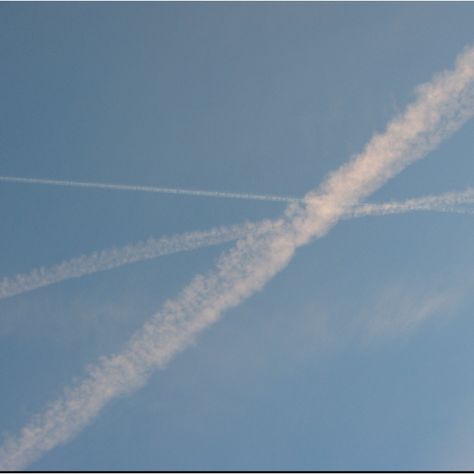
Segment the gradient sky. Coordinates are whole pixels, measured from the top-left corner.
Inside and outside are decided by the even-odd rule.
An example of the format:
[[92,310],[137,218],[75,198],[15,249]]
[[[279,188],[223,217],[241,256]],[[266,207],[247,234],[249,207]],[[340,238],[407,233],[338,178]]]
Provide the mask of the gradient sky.
[[[474,4],[468,3],[162,3],[75,3],[1,3],[0,8],[0,175],[194,188],[236,192],[303,195],[355,154],[413,99],[416,86],[452,65],[456,55],[473,42]],[[137,393],[113,401],[74,440],[49,452],[29,467],[40,470],[195,470],[474,469],[474,381],[471,374],[473,321],[474,217],[433,212],[342,221],[326,237],[298,250],[290,265],[257,294],[227,314]],[[120,350],[133,332],[198,273],[210,270],[217,257],[229,244],[144,262],[66,282],[0,301],[0,435],[14,434],[102,356]],[[11,276],[97,250],[153,237],[281,215],[285,204],[0,183],[1,276]],[[423,160],[415,163],[371,197],[372,201],[407,198],[474,187],[473,120]]]

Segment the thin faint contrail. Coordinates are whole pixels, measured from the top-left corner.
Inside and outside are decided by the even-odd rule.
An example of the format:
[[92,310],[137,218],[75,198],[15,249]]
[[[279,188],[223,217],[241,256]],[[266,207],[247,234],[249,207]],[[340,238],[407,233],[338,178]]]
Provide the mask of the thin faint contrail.
[[[189,232],[168,237],[154,238],[120,247],[112,248],[73,258],[52,266],[36,268],[29,272],[11,277],[5,277],[0,280],[0,300],[71,279],[120,267],[126,265],[184,251],[188,251],[234,241],[254,231],[261,222],[229,226],[214,227],[206,231]],[[455,207],[461,204],[474,203],[474,190],[469,189],[462,192],[452,192],[434,196],[428,196],[400,201],[382,203],[362,204],[347,212],[343,219],[349,219],[367,216],[377,216],[419,211],[465,213],[473,214],[474,210]]]
[[413,211],[423,211],[460,212],[462,213],[470,211],[457,206],[474,203],[474,189],[469,188],[461,192],[449,192],[438,195],[430,195],[422,197],[408,199],[404,201],[395,201],[383,203],[368,203],[359,205],[347,213],[347,217],[360,217],[370,215],[380,215],[395,214]]
[[301,202],[302,198],[286,196],[266,195],[246,193],[239,193],[177,188],[160,187],[135,185],[89,182],[62,180],[45,179],[25,177],[0,176],[0,182],[8,182],[26,184],[49,185],[67,187],[75,187],[111,190],[130,191],[152,193],[158,193],[195,196],[204,197],[252,200],[270,201],[279,202]]
[[264,287],[266,283],[289,263],[297,248],[327,234],[347,212],[410,164],[423,157],[474,115],[474,49],[470,48],[457,58],[455,69],[436,76],[433,81],[418,88],[418,97],[401,116],[390,122],[385,132],[374,136],[359,155],[329,176],[309,197],[306,204],[291,203],[280,219],[265,223],[237,242],[235,246],[219,258],[213,271],[196,277],[174,300],[169,300],[160,312],[134,334],[122,352],[102,359],[94,366],[89,368],[86,377],[23,427],[18,437],[9,439],[0,450],[0,470],[20,470],[51,449],[68,441],[96,416],[107,402],[116,397],[141,387],[155,370],[163,367],[179,352],[185,349],[203,329],[218,321],[224,311],[234,307]]
[[[170,188],[134,185],[88,182],[44,179],[25,177],[0,176],[0,182],[11,182],[15,183],[49,185],[67,187],[76,187],[131,191],[185,195],[205,197],[268,201],[292,203],[304,203],[312,199],[318,199],[310,194],[304,197],[243,193],[223,192],[204,190],[196,190],[181,188]],[[405,201],[403,204],[408,210],[413,203],[419,211],[424,206],[429,206],[425,209],[439,211],[440,207],[435,209],[436,206],[453,206],[461,204],[474,203],[474,190],[469,188],[462,192],[454,192],[442,194],[438,196],[428,196]],[[383,209],[389,214],[393,205],[394,213],[400,213],[402,203],[397,202],[382,204],[368,204],[357,206],[353,212],[353,217],[368,215],[373,208],[375,214],[380,215]]]

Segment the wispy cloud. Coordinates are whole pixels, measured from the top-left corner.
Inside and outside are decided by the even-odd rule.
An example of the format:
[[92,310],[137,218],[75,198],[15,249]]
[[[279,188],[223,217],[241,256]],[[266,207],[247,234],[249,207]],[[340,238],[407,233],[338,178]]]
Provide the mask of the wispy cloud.
[[412,334],[421,324],[438,315],[450,313],[462,298],[459,288],[447,288],[437,291],[429,291],[406,285],[389,285],[382,292],[366,314],[360,318],[366,325],[367,337],[368,341],[381,338]]
[[220,257],[213,272],[195,277],[176,299],[168,301],[161,312],[156,315],[135,334],[122,352],[102,359],[96,366],[89,368],[87,376],[23,428],[17,438],[10,439],[0,450],[0,470],[21,469],[52,448],[67,441],[92,419],[110,399],[142,386],[153,371],[166,365],[174,355],[186,348],[199,332],[218,320],[223,312],[235,306],[262,288],[277,273],[287,265],[298,247],[326,234],[353,206],[368,196],[412,162],[422,157],[463,124],[474,112],[474,48],[465,51],[457,60],[455,70],[437,75],[432,82],[419,88],[417,100],[399,117],[390,123],[384,133],[374,136],[361,154],[335,172],[316,190],[308,194],[307,204],[291,203],[282,218],[258,227],[254,232],[237,241],[235,247]]

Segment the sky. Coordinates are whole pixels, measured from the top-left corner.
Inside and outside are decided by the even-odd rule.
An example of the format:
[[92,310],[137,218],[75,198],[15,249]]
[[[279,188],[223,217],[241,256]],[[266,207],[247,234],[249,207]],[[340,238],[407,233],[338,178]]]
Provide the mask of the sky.
[[[474,5],[467,3],[95,3],[0,3],[0,150],[0,175],[302,197],[325,181],[326,177],[364,150],[365,145],[416,99],[416,86],[431,80],[437,72],[453,68],[456,56],[473,43]],[[259,290],[229,309],[136,390],[112,399],[75,435],[37,457],[26,468],[41,470],[401,470],[473,469],[474,384],[469,367],[474,353],[472,342],[474,216],[467,214],[417,212],[339,221],[327,234],[297,249],[288,264]],[[120,353],[135,333],[199,274],[208,275],[233,244],[229,242],[164,256],[73,279],[0,300],[0,440],[16,437],[34,416],[84,378],[101,357]],[[287,203],[0,182],[0,262],[0,280],[80,256],[145,240],[282,216]],[[472,137],[473,119],[366,199],[373,203],[464,190],[473,185]]]

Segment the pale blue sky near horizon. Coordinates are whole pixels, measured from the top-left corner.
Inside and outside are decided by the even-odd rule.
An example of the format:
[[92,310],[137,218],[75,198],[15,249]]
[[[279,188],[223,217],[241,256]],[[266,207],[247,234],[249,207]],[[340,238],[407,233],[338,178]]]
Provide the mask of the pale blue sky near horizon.
[[[468,3],[0,3],[0,175],[5,175],[302,196],[355,154],[413,99],[416,86],[453,65],[456,55],[473,42],[474,4]],[[474,468],[473,381],[469,370],[473,355],[473,216],[414,213],[340,222],[326,237],[298,250],[292,262],[260,292],[227,314],[139,391],[113,401],[71,441],[51,451],[29,467],[38,470],[390,470]],[[133,332],[197,274],[208,271],[229,244],[160,258],[77,279],[0,301],[0,436],[12,435],[102,356],[120,350]],[[90,252],[154,237],[281,215],[285,204],[0,183],[0,211],[2,218],[0,279]],[[409,167],[371,197],[371,201],[401,199],[474,187],[473,120],[425,158]]]

